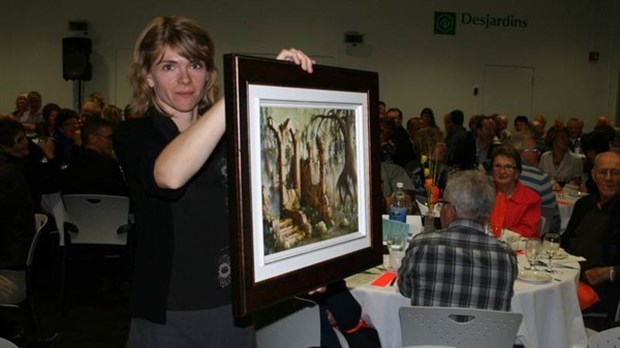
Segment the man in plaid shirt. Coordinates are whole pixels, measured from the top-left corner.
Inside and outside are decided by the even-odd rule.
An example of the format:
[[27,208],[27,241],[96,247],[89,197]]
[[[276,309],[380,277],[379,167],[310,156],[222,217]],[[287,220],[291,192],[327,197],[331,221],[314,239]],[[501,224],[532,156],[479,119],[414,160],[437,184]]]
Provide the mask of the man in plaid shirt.
[[449,178],[444,194],[444,203],[441,209],[441,221],[443,230],[418,234],[410,243],[398,274],[398,287],[402,295],[411,298],[411,304],[421,306],[436,306],[467,307],[509,311],[513,292],[513,284],[518,272],[516,255],[506,244],[485,233],[484,226],[494,202],[495,193],[488,178],[481,171],[471,170],[457,173]]

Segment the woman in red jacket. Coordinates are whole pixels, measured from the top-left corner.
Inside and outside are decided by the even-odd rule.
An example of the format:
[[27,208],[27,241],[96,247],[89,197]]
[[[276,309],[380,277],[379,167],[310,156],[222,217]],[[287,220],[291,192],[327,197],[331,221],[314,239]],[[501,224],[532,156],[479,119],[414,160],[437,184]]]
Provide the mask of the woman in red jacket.
[[518,180],[521,169],[521,160],[519,152],[510,146],[500,146],[493,151],[492,158],[492,175],[496,191],[496,200],[489,219],[494,229],[505,228],[518,233],[527,238],[535,238],[539,237],[539,225],[541,214],[541,203],[540,196],[535,192],[525,186]]

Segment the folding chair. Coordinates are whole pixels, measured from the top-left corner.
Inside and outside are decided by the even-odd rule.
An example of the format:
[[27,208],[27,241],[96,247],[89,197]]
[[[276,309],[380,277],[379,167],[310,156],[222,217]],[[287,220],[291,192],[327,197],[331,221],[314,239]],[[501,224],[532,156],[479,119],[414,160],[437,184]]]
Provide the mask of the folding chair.
[[452,346],[462,348],[506,348],[513,347],[517,332],[522,320],[522,314],[509,312],[469,308],[437,307],[411,306],[413,307],[400,307],[399,312],[401,328],[402,343],[405,347],[425,345],[446,346]]

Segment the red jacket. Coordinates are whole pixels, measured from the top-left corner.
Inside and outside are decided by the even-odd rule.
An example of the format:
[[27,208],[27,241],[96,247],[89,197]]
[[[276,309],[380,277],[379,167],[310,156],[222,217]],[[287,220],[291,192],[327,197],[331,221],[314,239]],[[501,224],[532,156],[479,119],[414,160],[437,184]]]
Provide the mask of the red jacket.
[[539,237],[539,225],[541,214],[541,200],[538,194],[517,181],[515,191],[508,197],[504,196],[501,192],[496,192],[496,200],[489,219],[495,225],[499,223],[504,227],[520,234],[525,237],[530,238]]

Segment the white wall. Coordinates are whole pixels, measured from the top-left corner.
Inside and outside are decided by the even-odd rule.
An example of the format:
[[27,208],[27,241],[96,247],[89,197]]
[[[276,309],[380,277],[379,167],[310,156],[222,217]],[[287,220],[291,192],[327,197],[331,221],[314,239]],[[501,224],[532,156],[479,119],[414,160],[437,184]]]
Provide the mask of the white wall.
[[[548,119],[576,117],[585,118],[588,130],[598,115],[617,115],[620,57],[620,3],[613,0],[516,1],[400,0],[343,0],[299,2],[231,0],[158,2],[109,0],[93,3],[75,0],[44,1],[32,0],[28,2],[11,1],[2,5],[0,13],[0,113],[11,111],[18,91],[39,90],[45,102],[55,101],[63,106],[75,106],[76,82],[62,80],[61,38],[73,35],[67,29],[68,20],[86,20],[91,24],[90,36],[93,40],[93,80],[86,83],[85,92],[102,91],[110,102],[121,106],[127,103],[129,87],[123,77],[127,68],[129,54],[136,36],[149,19],[156,15],[169,14],[187,15],[203,23],[215,40],[218,56],[230,52],[274,54],[282,47],[296,46],[317,57],[320,63],[380,72],[380,97],[390,105],[400,107],[409,118],[426,106],[433,108],[438,117],[458,107],[468,116],[481,112],[481,101],[484,91],[484,68],[487,64],[534,67],[533,113],[546,115]],[[467,12],[479,15],[512,16],[528,20],[526,29],[458,26],[456,36],[433,35],[434,11]],[[347,56],[343,38],[346,31],[357,31],[364,34],[366,56]],[[595,65],[588,61],[588,51],[600,51],[600,59]],[[473,96],[473,86],[480,86],[481,94]]]

